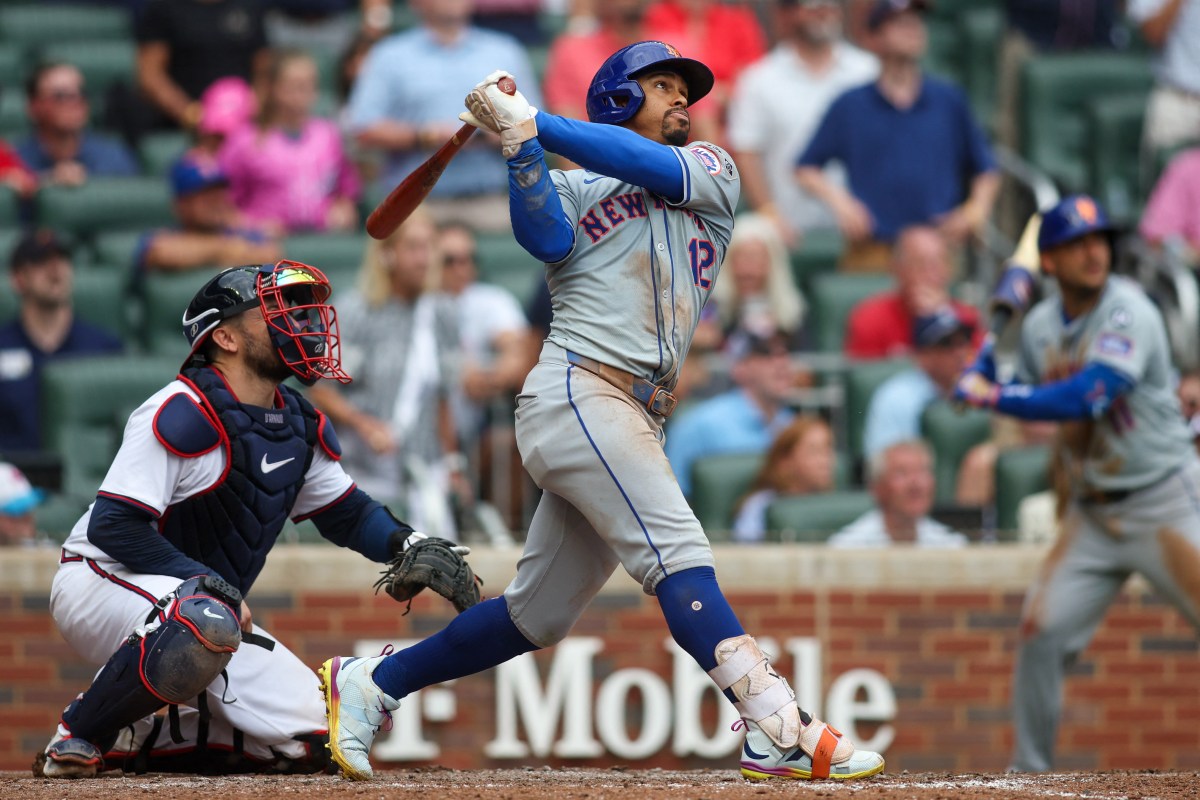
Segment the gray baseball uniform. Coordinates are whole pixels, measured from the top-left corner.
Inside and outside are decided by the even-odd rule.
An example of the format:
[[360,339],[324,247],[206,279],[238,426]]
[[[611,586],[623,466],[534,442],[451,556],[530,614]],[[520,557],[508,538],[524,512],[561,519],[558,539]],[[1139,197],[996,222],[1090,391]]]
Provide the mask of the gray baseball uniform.
[[685,198],[674,206],[642,187],[582,170],[551,173],[566,216],[576,221],[574,250],[563,260],[546,268],[555,316],[538,365],[532,370],[518,399],[515,428],[524,464],[544,493],[531,524],[518,576],[504,592],[513,621],[529,640],[543,647],[561,640],[619,563],[650,593],[666,573],[714,564],[707,539],[677,484],[663,450],[662,419],[630,395],[567,359],[571,352],[669,388],[673,388],[703,306],[715,281],[731,234],[741,181],[733,162],[718,146],[701,142],[674,149],[684,175]]
[[1200,628],[1200,587],[1193,578],[1200,573],[1200,467],[1173,388],[1167,336],[1161,315],[1138,285],[1120,277],[1111,277],[1097,306],[1085,316],[1066,322],[1059,298],[1047,298],[1030,312],[1023,324],[1018,378],[1025,383],[1044,383],[1063,379],[1095,361],[1109,366],[1133,380],[1133,388],[1118,398],[1100,419],[1062,423],[1060,457],[1067,471],[1071,497],[1058,539],[1026,598],[1014,686],[1015,768],[1024,771],[1050,770],[1059,719],[1064,666],[1086,647],[1112,600],[1132,573],[1139,572]]

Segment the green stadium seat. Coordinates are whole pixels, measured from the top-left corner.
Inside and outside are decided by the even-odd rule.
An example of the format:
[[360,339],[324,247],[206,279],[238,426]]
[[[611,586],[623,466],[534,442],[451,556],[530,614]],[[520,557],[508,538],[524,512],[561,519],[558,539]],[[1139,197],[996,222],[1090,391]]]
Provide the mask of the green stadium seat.
[[1146,98],[1154,80],[1151,63],[1145,56],[1105,52],[1038,55],[1028,60],[1021,69],[1020,120],[1021,151],[1030,162],[1063,183],[1069,191],[1089,190],[1088,140],[1089,136],[1086,108],[1098,99],[1110,95],[1142,94]]
[[963,87],[966,91],[976,118],[986,131],[992,127],[997,98],[997,66],[1006,27],[1006,18],[1003,8],[998,4],[979,6],[972,3],[958,19],[958,34],[962,42],[961,62]]
[[991,412],[977,409],[956,409],[949,403],[939,400],[929,405],[922,414],[921,423],[922,436],[929,442],[935,457],[934,469],[937,485],[936,499],[939,504],[951,506],[954,502],[958,472],[964,457],[971,448],[987,440],[991,434]]
[[23,137],[29,130],[26,113],[26,99],[23,89],[19,91],[6,91],[0,92],[0,137],[12,141]]
[[128,356],[110,356],[55,360],[47,363],[42,373],[42,423],[44,440],[48,449],[58,450],[64,461],[64,493],[74,498],[89,498],[94,495],[117,449],[129,409],[138,405],[169,381],[178,371],[178,361]]
[[130,334],[129,305],[129,273],[110,269],[77,267],[74,271],[74,310],[79,318],[105,329],[128,340]]
[[896,374],[911,367],[912,363],[907,359],[892,359],[857,363],[848,368],[845,375],[845,397],[844,404],[846,429],[844,439],[850,456],[857,463],[863,456],[863,432],[867,410],[873,393],[886,380]]
[[962,62],[963,58],[962,43],[958,34],[958,23],[953,19],[932,17],[926,19],[928,35],[928,45],[922,65],[925,70],[934,75],[957,84],[962,84],[963,71]]
[[143,229],[174,224],[172,199],[166,182],[158,177],[109,178],[93,177],[80,187],[51,186],[40,190],[37,201],[39,222],[43,225],[67,232],[87,240],[101,231]]
[[820,229],[805,232],[797,248],[790,253],[790,261],[793,278],[802,291],[808,292],[814,276],[835,272],[845,246],[841,232],[835,229]]
[[[19,199],[13,190],[6,186],[0,186],[0,228],[8,228],[11,226],[14,230],[19,224]],[[11,248],[0,252],[0,263],[7,265]]]
[[23,49],[20,45],[10,42],[0,42],[0,86],[18,93],[17,90],[22,87],[26,72],[28,68],[28,64],[24,57]]
[[808,298],[815,349],[828,352],[841,352],[844,340],[846,323],[852,308],[867,297],[890,289],[894,282],[890,274],[868,273],[835,273],[814,276]]
[[149,176],[158,176],[165,177],[176,160],[191,146],[192,140],[188,133],[181,131],[159,131],[146,134],[139,143],[138,154],[144,172]]
[[130,274],[133,270],[135,254],[144,234],[141,230],[121,230],[123,231],[104,232],[97,234],[94,240],[93,257],[96,263],[110,269]]
[[868,491],[836,491],[822,494],[792,496],[778,499],[768,507],[766,540],[778,542],[823,542],[831,535],[874,507],[874,498]]
[[180,273],[158,273],[145,275],[142,286],[143,310],[141,338],[144,350],[151,355],[175,359],[177,368],[189,349],[181,328],[181,317],[201,285],[219,271],[216,267],[191,270]]
[[325,272],[330,279],[336,291],[343,292],[352,288],[356,283],[367,245],[371,240],[363,233],[311,233],[291,235],[283,243],[285,258],[309,264]]
[[1028,496],[1051,488],[1049,473],[1050,457],[1049,446],[1039,445],[1001,451],[997,459],[995,469],[996,501],[996,527],[1000,532],[1012,531],[1017,528],[1017,511],[1021,500]]
[[737,506],[748,491],[752,482],[762,465],[764,454],[755,452],[717,455],[697,459],[692,466],[692,508],[711,542],[729,541],[731,528]]
[[133,37],[130,11],[119,7],[103,7],[95,5],[28,2],[9,2],[0,8],[0,40],[18,44],[32,50],[68,41],[74,42],[100,39],[132,41]]
[[544,266],[518,244],[511,233],[486,234],[481,232],[477,237],[477,256],[480,280],[503,287],[515,295],[523,307],[531,298],[539,282],[544,277]]
[[1115,222],[1124,225],[1135,224],[1140,216],[1144,199],[1141,190],[1141,146],[1146,104],[1146,96],[1141,92],[1100,97],[1088,105],[1086,111],[1091,133],[1089,155],[1090,187]]
[[103,100],[110,86],[118,81],[133,86],[135,79],[136,46],[132,40],[100,39],[51,44],[41,48],[40,55],[42,60],[67,62],[79,68],[85,77],[87,93],[94,104]]
[[71,530],[86,510],[90,499],[85,497],[75,497],[53,492],[46,499],[34,512],[37,530],[48,535],[55,542],[64,542]]

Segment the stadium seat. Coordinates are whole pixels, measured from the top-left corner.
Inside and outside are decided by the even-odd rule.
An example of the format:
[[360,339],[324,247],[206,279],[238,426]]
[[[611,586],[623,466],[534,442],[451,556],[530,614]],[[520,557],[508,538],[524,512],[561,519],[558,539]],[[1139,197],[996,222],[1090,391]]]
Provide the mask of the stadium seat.
[[996,108],[997,92],[997,68],[1006,25],[1004,9],[998,4],[985,5],[972,3],[964,8],[957,24],[957,33],[962,43],[961,62],[962,86],[967,93],[972,110],[981,126],[987,131],[991,129]]
[[29,129],[26,114],[26,101],[24,91],[9,90],[0,92],[0,137],[12,142],[26,135]]
[[728,542],[736,508],[749,489],[762,464],[764,454],[755,452],[717,455],[697,459],[692,466],[692,508],[711,542]]
[[1071,191],[1089,191],[1087,106],[1100,98],[1111,95],[1148,94],[1154,79],[1150,60],[1141,55],[1128,55],[1106,51],[1102,52],[1039,55],[1028,60],[1021,69],[1020,122],[1021,151],[1030,162],[1059,180]]
[[92,267],[74,269],[74,310],[78,317],[125,339],[129,339],[130,329],[128,291],[130,276],[127,272]]
[[55,360],[46,364],[42,374],[42,419],[43,435],[47,448],[59,451],[64,459],[63,488],[68,496],[87,499],[94,495],[116,451],[129,409],[135,407],[168,382],[178,371],[178,361],[128,356],[108,356]]
[[795,496],[778,499],[770,505],[767,511],[767,541],[782,542],[823,542],[831,535],[874,507],[874,499],[868,491],[837,491],[829,493]]
[[934,469],[937,485],[936,499],[939,504],[948,505],[954,502],[958,471],[964,457],[971,448],[987,440],[991,433],[991,412],[977,409],[956,409],[949,403],[939,400],[929,405],[921,416],[921,433],[933,449],[935,460]]
[[1142,93],[1127,93],[1098,98],[1087,106],[1086,111],[1090,131],[1089,150],[1090,188],[1115,222],[1125,225],[1136,223],[1140,216],[1145,197],[1141,189],[1141,147],[1147,97]]
[[[19,201],[17,195],[7,186],[0,186],[0,229],[7,228],[16,229],[20,222],[19,217]],[[0,252],[0,262],[7,266],[8,259],[11,249]]]
[[143,229],[173,224],[175,220],[171,195],[165,181],[159,178],[109,178],[93,177],[80,187],[51,186],[41,189],[37,200],[39,224],[87,239],[102,231]]
[[34,510],[37,531],[46,534],[55,542],[63,542],[75,524],[87,509],[90,498],[71,496],[59,493],[53,493],[48,495],[45,501]]
[[0,39],[23,46],[31,51],[66,41],[74,42],[100,39],[132,41],[133,37],[130,11],[122,7],[103,7],[95,5],[30,2],[12,2],[0,7]]
[[135,80],[135,43],[131,40],[100,39],[51,44],[42,48],[40,54],[42,60],[67,62],[79,68],[85,77],[87,94],[95,107],[100,108],[107,92],[113,83],[122,82],[132,86]]
[[997,459],[995,470],[996,500],[996,528],[1002,532],[1015,530],[1017,526],[1017,512],[1020,501],[1030,495],[1051,488],[1049,475],[1050,451],[1047,446],[1040,445],[1012,449],[1001,452]]
[[913,364],[907,359],[892,359],[857,363],[848,368],[845,375],[845,398],[844,402],[846,430],[845,435],[841,440],[846,442],[848,451],[855,463],[861,460],[863,455],[863,430],[865,426],[866,413],[873,393],[884,381],[903,370],[910,368]]
[[190,301],[202,285],[217,272],[216,268],[190,270],[182,273],[152,274],[145,276],[142,287],[143,309],[141,340],[145,351],[151,355],[168,357],[176,360],[176,367],[189,350],[181,325],[181,319]]
[[139,143],[138,154],[143,170],[147,176],[165,177],[174,163],[191,145],[191,135],[182,131],[157,131],[144,135]]
[[867,273],[835,273],[816,275],[811,282],[811,291],[808,296],[812,331],[815,349],[828,352],[838,352],[842,350],[847,319],[854,306],[867,297],[887,290],[893,286],[893,280],[890,274]]
[[135,254],[144,234],[141,230],[124,230],[123,231],[103,232],[96,235],[93,248],[93,257],[96,264],[112,270],[130,274],[133,270]]
[[844,249],[844,240],[839,230],[818,229],[806,232],[797,248],[790,253],[790,261],[793,277],[798,287],[807,294],[815,276],[830,273],[835,271]]
[[326,273],[337,292],[345,292],[355,286],[369,238],[361,233],[311,233],[291,235],[283,243],[284,257],[312,265]]
[[518,244],[512,234],[507,232],[495,234],[477,233],[477,255],[480,277],[482,281],[503,287],[515,295],[522,306],[526,305],[534,293],[538,281],[544,279],[544,266]]
[[0,42],[0,87],[10,88],[15,91],[18,87],[22,86],[28,65],[23,54],[23,49],[20,45],[10,42]]

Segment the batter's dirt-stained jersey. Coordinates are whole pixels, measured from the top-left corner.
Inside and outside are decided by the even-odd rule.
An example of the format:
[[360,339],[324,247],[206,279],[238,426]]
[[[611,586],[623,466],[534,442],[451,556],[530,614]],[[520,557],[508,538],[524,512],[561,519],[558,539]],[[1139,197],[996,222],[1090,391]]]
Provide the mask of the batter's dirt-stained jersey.
[[[218,447],[197,457],[183,457],[170,452],[155,435],[154,419],[169,398],[182,393],[195,400],[201,399],[185,382],[175,380],[154,394],[132,413],[126,425],[123,441],[100,487],[100,494],[119,498],[152,512],[159,518],[170,507],[211,488],[221,480],[225,473],[227,460],[224,448]],[[317,446],[312,461],[304,477],[304,483],[290,514],[299,517],[326,507],[346,494],[354,483],[338,462]],[[111,557],[88,539],[87,533],[92,511],[90,507],[73,528],[63,547],[73,554],[99,560],[106,560]],[[292,465],[273,463],[268,457],[255,467],[268,471],[282,470]],[[151,524],[147,524],[147,534],[157,536],[159,531]]]
[[1079,469],[1085,486],[1102,492],[1144,488],[1159,481],[1193,457],[1193,446],[1175,393],[1168,338],[1161,315],[1141,288],[1127,278],[1112,276],[1095,308],[1087,314],[1067,322],[1059,296],[1048,298],[1030,310],[1022,329],[1018,375],[1020,382],[1042,384],[1067,378],[1092,362],[1104,364],[1127,377],[1134,386],[1117,398],[1100,418],[1093,421],[1064,423],[1063,438],[1073,475]]
[[552,171],[551,176],[567,218],[575,221],[575,245],[566,258],[546,268],[554,308],[549,340],[570,350],[671,388],[677,380],[679,368],[689,348],[699,316],[718,275],[733,228],[733,217],[740,193],[740,177],[730,155],[712,143],[698,142],[673,149],[683,171],[684,199],[673,204],[642,187],[584,170]]

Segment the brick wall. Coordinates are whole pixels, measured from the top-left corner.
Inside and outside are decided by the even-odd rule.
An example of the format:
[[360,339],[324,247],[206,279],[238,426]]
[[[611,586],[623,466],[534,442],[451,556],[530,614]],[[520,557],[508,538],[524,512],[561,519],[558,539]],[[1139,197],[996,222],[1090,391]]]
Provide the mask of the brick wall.
[[[1037,564],[1037,552],[996,548],[987,554],[967,554],[945,563],[906,554],[901,563],[873,553],[845,563],[824,551],[795,555],[794,579],[769,592],[761,590],[762,552],[743,549],[720,551],[718,569],[728,595],[748,631],[783,642],[806,636],[818,643],[822,699],[834,678],[857,668],[877,671],[890,684],[896,700],[893,741],[887,752],[889,770],[995,771],[1004,769],[1011,743],[1008,701],[1022,578]],[[1059,765],[1068,769],[1200,768],[1200,664],[1194,632],[1175,610],[1135,583],[1120,596],[1087,652],[1069,674]],[[383,640],[424,637],[451,618],[440,599],[421,596],[406,617],[392,601],[369,593],[372,566],[340,561],[341,552],[298,548],[268,570],[249,598],[257,620],[314,667],[326,658]],[[54,562],[44,554],[6,553],[0,564],[0,660],[5,667],[0,688],[0,769],[23,769],[46,740],[63,705],[88,682],[95,669],[79,660],[60,638],[46,609]],[[489,673],[460,680],[439,699],[452,699],[450,719],[423,723],[423,737],[441,748],[437,763],[463,768],[521,764],[631,764],[635,766],[690,767],[731,765],[735,756],[710,759],[672,755],[669,746],[646,758],[632,761],[612,755],[574,760],[530,757],[513,761],[487,758],[485,748],[497,735],[495,676]],[[599,638],[603,646],[594,658],[593,694],[615,672],[639,666],[670,682],[673,664],[657,605],[619,574],[580,622],[573,635]],[[510,576],[515,553],[473,555],[492,592],[499,592]],[[642,731],[645,699],[634,691],[624,711],[630,738]],[[700,715],[708,731],[716,729],[717,709],[711,693]],[[786,646],[777,666],[790,677],[795,669]],[[544,679],[552,664],[550,653],[535,657]],[[858,734],[872,736],[878,724],[864,724]],[[804,579],[819,569],[826,579]]]

